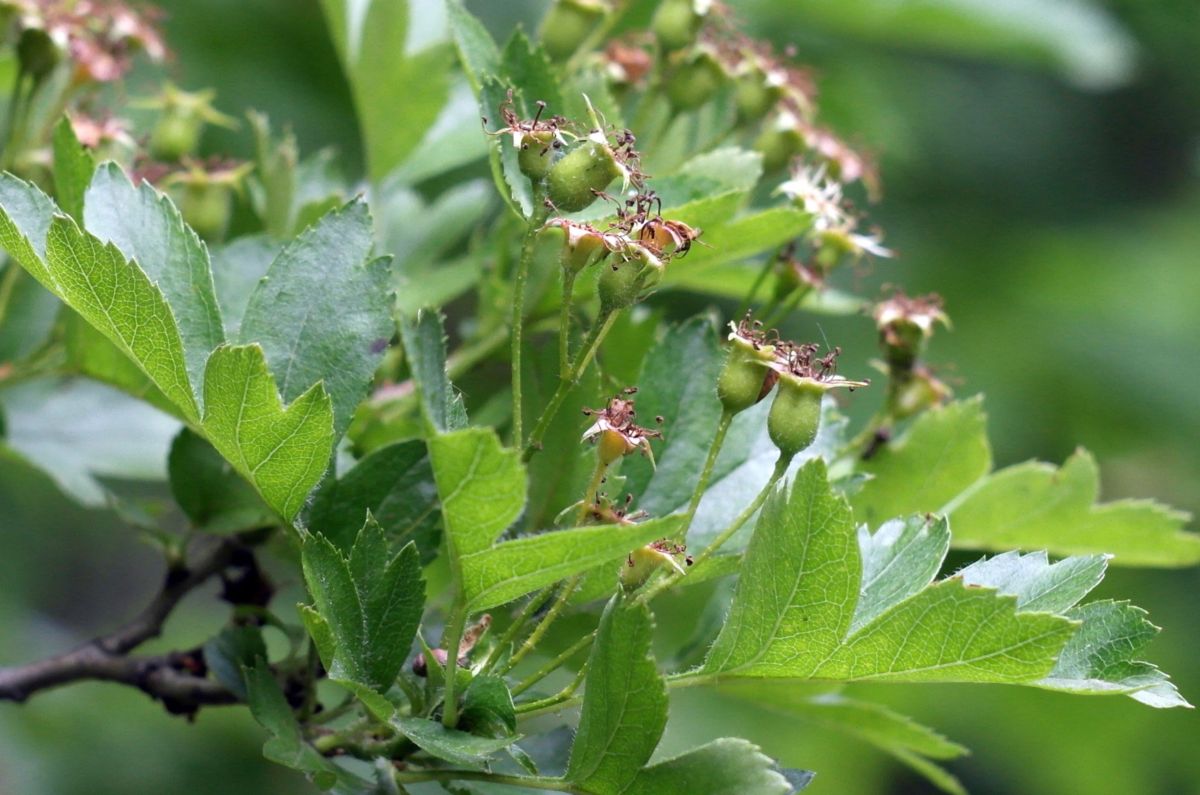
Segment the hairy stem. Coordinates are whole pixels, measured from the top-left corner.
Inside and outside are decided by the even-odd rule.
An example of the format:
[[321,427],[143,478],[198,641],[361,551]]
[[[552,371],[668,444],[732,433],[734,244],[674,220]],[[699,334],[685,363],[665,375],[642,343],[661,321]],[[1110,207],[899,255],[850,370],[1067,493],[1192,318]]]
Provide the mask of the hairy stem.
[[591,645],[597,633],[593,632],[582,637],[566,650],[511,689],[511,695],[517,696],[530,688],[567,662],[575,654]]
[[561,302],[559,324],[559,365],[560,379],[567,379],[570,375],[570,369],[569,349],[571,317],[573,300],[573,288],[577,273],[572,268],[564,268],[563,273],[562,298]]
[[585,791],[575,789],[570,783],[561,779],[545,777],[518,776],[472,770],[432,769],[428,770],[394,770],[393,775],[398,783],[416,783],[434,781],[482,781],[511,786],[572,793]]
[[537,233],[545,222],[549,211],[544,202],[542,188],[536,183],[533,190],[534,209],[529,219],[515,276],[511,328],[512,349],[513,445],[518,448],[523,444],[522,385],[522,357],[526,283],[533,258]]
[[522,610],[496,642],[489,654],[481,665],[481,670],[488,671],[495,665],[504,648],[516,637],[528,622],[531,617],[543,606],[554,590],[554,586],[550,585],[544,588],[532,597],[526,604]]
[[734,413],[726,409],[722,413],[698,481],[680,527],[679,538],[686,538],[691,523],[711,479],[715,464],[734,416]]
[[582,580],[583,574],[577,574],[566,581],[562,586],[555,600],[547,612],[522,645],[513,655],[501,669],[499,673],[506,673],[510,671],[536,647],[556,619],[566,607],[572,595]]
[[447,650],[445,673],[443,714],[443,724],[449,728],[454,728],[458,720],[458,709],[456,689],[456,676],[459,653],[459,647],[465,627],[467,612],[464,605],[455,608],[446,626],[443,644]]
[[[767,482],[749,505],[694,559],[694,565],[699,565],[709,558],[740,529],[760,509],[779,481],[786,473],[793,457],[781,453]],[[661,593],[681,580],[685,576],[676,572],[672,572],[644,590],[638,601],[648,602]]]
[[599,317],[585,341],[567,378],[561,379],[559,385],[531,434],[523,454],[523,460],[527,462],[540,447],[541,441],[561,406],[570,392],[577,384],[618,317],[618,312],[610,312]]

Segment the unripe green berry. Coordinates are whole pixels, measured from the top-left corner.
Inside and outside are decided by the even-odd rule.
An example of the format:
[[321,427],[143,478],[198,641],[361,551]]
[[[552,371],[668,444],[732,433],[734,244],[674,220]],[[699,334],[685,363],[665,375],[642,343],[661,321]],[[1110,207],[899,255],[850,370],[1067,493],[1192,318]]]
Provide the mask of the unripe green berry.
[[167,110],[160,118],[151,133],[149,144],[150,151],[154,158],[164,161],[176,161],[196,151],[204,124],[201,119],[192,114],[175,110]]
[[767,126],[755,141],[754,147],[763,157],[763,167],[765,172],[777,171],[786,167],[793,157],[803,151],[804,143],[799,133],[795,129],[781,127],[773,124]]
[[703,16],[697,13],[694,0],[664,0],[659,7],[653,19],[651,28],[664,50],[671,51],[681,49],[691,44],[695,39],[703,20]]
[[719,64],[708,53],[701,53],[677,65],[667,78],[665,88],[668,99],[673,107],[678,110],[692,110],[701,106],[712,98],[722,86],[726,79],[725,73]]
[[779,388],[768,415],[768,430],[770,438],[784,456],[793,456],[810,446],[816,438],[820,426],[822,397],[827,388],[812,379],[795,377],[788,374],[780,376]]
[[779,98],[781,92],[778,87],[768,85],[764,74],[760,70],[756,69],[736,79],[734,97],[739,121],[746,123],[753,123],[764,117]]
[[717,394],[725,410],[731,413],[738,413],[756,404],[768,394],[777,377],[774,371],[764,366],[773,359],[774,346],[760,345],[756,347],[754,343],[739,336],[733,336],[724,365],[718,379]]
[[618,311],[636,303],[642,292],[643,284],[642,263],[632,260],[615,261],[609,266],[602,267],[597,283],[597,288],[602,314]]
[[518,158],[518,167],[525,176],[535,181],[539,181],[545,177],[553,164],[554,157],[556,150],[554,145],[555,139],[554,132],[550,130],[539,130],[522,136]]
[[61,59],[62,51],[46,31],[38,28],[28,28],[22,32],[17,44],[17,54],[21,70],[32,77],[38,82],[51,72]]
[[607,145],[588,140],[568,153],[550,168],[547,177],[547,196],[556,208],[565,212],[575,212],[585,209],[595,201],[597,193],[608,187],[622,172],[611,149]]
[[562,61],[574,54],[599,23],[607,11],[605,5],[598,0],[557,0],[549,9],[540,29],[540,40],[550,58],[556,61]]
[[184,220],[201,237],[207,240],[218,240],[224,236],[232,211],[232,190],[228,185],[216,184],[191,183],[183,186],[183,194],[180,204],[180,211]]

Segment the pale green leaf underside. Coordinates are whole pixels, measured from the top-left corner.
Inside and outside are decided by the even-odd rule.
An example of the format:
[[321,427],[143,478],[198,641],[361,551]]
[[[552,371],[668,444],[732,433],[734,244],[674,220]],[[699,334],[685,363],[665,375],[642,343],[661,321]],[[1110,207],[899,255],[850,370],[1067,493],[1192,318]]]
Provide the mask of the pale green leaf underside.
[[103,165],[95,172],[85,196],[84,225],[99,240],[112,243],[130,260],[134,261],[164,296],[179,329],[190,383],[201,384],[209,353],[225,340],[222,319],[216,296],[207,248],[185,223],[179,212],[167,197],[145,182],[135,188],[118,165],[110,162]]
[[393,727],[427,753],[450,762],[466,767],[483,767],[488,757],[520,740],[519,734],[496,738],[481,737],[455,729],[446,728],[442,723],[417,717],[397,716],[390,721]]
[[940,569],[950,544],[950,532],[946,520],[922,516],[887,521],[872,535],[865,526],[859,528],[858,536],[863,565],[863,576],[851,630],[855,631],[869,623],[888,607],[918,592],[932,582]]
[[953,525],[955,546],[992,550],[1042,548],[1058,555],[1104,553],[1114,555],[1114,565],[1185,566],[1200,562],[1200,535],[1182,531],[1190,516],[1147,500],[1125,500],[1099,504],[1099,474],[1092,455],[1082,450],[1070,456],[1060,469],[1038,462],[1026,462],[991,474],[947,507]]
[[220,346],[210,357],[205,374],[204,390],[205,412],[201,427],[206,437],[239,472],[253,484],[269,505],[289,520],[297,514],[308,494],[321,479],[333,450],[333,412],[330,399],[320,384],[314,385],[285,408],[267,368],[262,349],[256,345],[241,346]]
[[[721,738],[679,756],[665,760],[642,770],[622,795],[751,795],[791,795],[797,790],[776,767],[774,762],[749,741],[736,738]],[[805,782],[811,778],[811,773],[800,777]]]
[[583,707],[565,778],[598,795],[617,795],[626,792],[642,766],[650,759],[666,725],[668,704],[665,685],[650,652],[654,625],[648,606],[642,604],[631,604],[619,594],[609,602],[601,619],[589,661]]

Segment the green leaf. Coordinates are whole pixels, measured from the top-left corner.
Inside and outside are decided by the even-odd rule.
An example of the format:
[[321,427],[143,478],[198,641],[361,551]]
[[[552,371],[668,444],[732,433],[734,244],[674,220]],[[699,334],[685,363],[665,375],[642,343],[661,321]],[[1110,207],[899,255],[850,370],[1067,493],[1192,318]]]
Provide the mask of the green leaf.
[[863,569],[863,578],[851,628],[854,632],[869,623],[885,610],[918,592],[930,584],[939,572],[949,547],[950,539],[949,525],[944,518],[915,516],[886,522],[872,535],[865,526],[859,528],[859,543]]
[[1031,683],[1050,672],[1059,653],[1078,626],[1068,619],[1045,613],[1017,612],[1015,598],[1002,596],[990,589],[967,586],[955,578],[938,582],[879,616],[876,620],[848,638],[808,675],[814,679],[895,681]]
[[1048,688],[1079,693],[1096,694],[1126,693],[1136,700],[1155,708],[1190,707],[1166,675],[1153,665],[1132,659],[1158,633],[1159,629],[1147,620],[1145,611],[1124,602],[1102,601],[1076,607],[1067,613],[1068,617],[1082,622],[1082,626],[1067,644],[1049,676],[1038,684]]
[[[668,270],[664,280],[665,286],[711,293],[708,283],[712,276],[726,267],[765,251],[770,251],[784,245],[810,228],[812,218],[799,210],[789,207],[776,207],[754,214],[731,220],[726,223],[704,230],[704,246],[693,247],[687,256],[672,265]],[[736,297],[743,298],[744,292]]]
[[382,447],[366,456],[338,479],[326,481],[316,495],[307,519],[310,529],[323,535],[342,551],[348,553],[368,513],[374,517],[393,545],[414,540],[426,563],[435,551],[440,528],[437,492],[425,444],[417,439]]
[[450,382],[446,369],[446,351],[442,316],[437,311],[419,311],[414,319],[404,318],[400,324],[400,332],[412,377],[420,399],[423,415],[431,431],[444,433],[466,427],[468,421],[462,399]]
[[533,44],[522,30],[518,29],[512,34],[501,55],[501,73],[510,88],[514,89],[514,98],[518,103],[518,112],[528,119],[536,115],[536,102],[541,101],[547,104],[549,114],[563,114],[565,110],[563,95],[556,76],[558,72],[541,46]]
[[179,329],[189,378],[193,385],[201,384],[207,357],[224,340],[224,330],[213,284],[207,250],[193,231],[185,225],[179,212],[167,197],[145,181],[135,188],[118,165],[108,162],[97,170],[86,193],[84,217],[86,230],[100,241],[113,244],[129,260],[135,262],[164,297]]
[[333,444],[333,410],[330,400],[319,383],[284,408],[267,367],[262,349],[256,345],[243,346],[221,346],[211,355],[205,375],[205,414],[201,427],[209,441],[255,487],[266,502],[286,520],[294,518],[310,492],[320,480],[331,456]]
[[61,313],[62,320],[60,326],[66,354],[66,369],[69,373],[82,375],[117,388],[181,420],[185,419],[179,407],[159,390],[142,369],[110,340],[73,310],[67,309]]
[[349,80],[363,135],[370,179],[378,183],[401,162],[420,141],[423,133],[434,123],[447,99],[452,55],[450,47],[443,43],[435,43],[415,52],[408,52],[407,45],[411,14],[418,10],[405,0],[367,0],[363,2],[348,0],[322,0],[322,6],[337,50]]
[[665,684],[651,654],[653,619],[645,603],[630,603],[618,594],[609,602],[601,619],[589,661],[585,693],[580,719],[565,777],[569,781],[597,795],[617,795],[626,792],[656,748],[666,725],[668,706]]
[[[494,181],[501,196],[517,216],[525,220],[533,213],[533,194],[530,180],[521,173],[518,162],[519,149],[513,145],[512,139],[505,136],[489,136],[489,160]],[[494,119],[502,103],[507,102],[508,86],[500,77],[488,75],[483,81],[479,99],[481,115],[485,118]]]
[[428,443],[433,472],[441,499],[446,536],[452,564],[471,554],[488,550],[499,535],[516,520],[524,505],[526,486],[525,473],[516,450],[503,448],[494,430],[482,428],[471,428],[434,436]]
[[797,718],[824,728],[842,732],[878,748],[919,773],[944,791],[956,795],[965,795],[965,790],[956,778],[932,760],[950,760],[969,753],[967,748],[949,740],[935,731],[907,717],[878,704],[850,699],[834,693],[811,696],[798,688],[774,683],[747,681],[732,683],[722,688],[723,692],[751,701],[765,709]]
[[368,516],[348,557],[344,555],[325,537],[312,533],[305,539],[302,557],[305,578],[318,612],[329,629],[328,636],[322,631],[317,634],[318,644],[328,650],[330,637],[336,643],[329,670],[331,678],[360,684],[382,693],[392,685],[407,657],[420,620],[424,597],[424,584],[415,545],[409,544],[392,556],[383,530]]
[[1042,548],[1056,554],[1108,553],[1114,556],[1114,563],[1125,565],[1184,566],[1200,562],[1200,535],[1182,531],[1190,516],[1145,500],[1127,500],[1098,504],[1099,474],[1093,456],[1080,449],[1059,468],[1037,462],[1027,462],[991,474],[946,507],[954,526],[954,546],[979,549]]
[[861,576],[861,563],[849,505],[829,488],[824,463],[818,459],[806,464],[797,475],[790,494],[780,489],[768,499],[747,552],[738,589],[726,623],[710,651],[703,670],[712,673],[734,673],[751,676],[804,676],[821,666],[823,660],[835,651],[850,627]]
[[0,244],[34,277],[90,323],[136,363],[190,422],[199,418],[199,409],[189,378],[180,329],[162,292],[136,264],[129,262],[114,245],[102,243],[65,216],[57,215],[55,205],[34,186],[6,174],[0,176]]
[[439,758],[465,767],[480,768],[485,766],[488,757],[519,740],[519,734],[498,738],[483,737],[444,727],[442,723],[417,717],[396,716],[391,719],[392,726],[424,751]]
[[185,427],[175,438],[168,457],[168,470],[172,493],[178,505],[197,528],[216,534],[231,533],[275,525],[278,521],[275,512],[268,507],[250,484],[203,438]]
[[211,263],[213,279],[228,339],[237,339],[246,309],[258,283],[267,273],[268,269],[279,253],[279,246],[265,235],[253,235],[239,238],[227,244],[214,247],[211,252]]
[[643,458],[630,458],[621,465],[628,491],[639,497],[638,505],[653,515],[663,515],[679,507],[681,494],[686,501],[694,491],[722,411],[716,392],[716,384],[724,359],[713,322],[708,317],[700,317],[670,327],[647,355],[636,383],[640,386],[637,401],[639,415],[646,418],[663,416],[663,443],[656,444],[655,465]]
[[610,563],[614,573],[619,563],[634,549],[657,539],[671,536],[679,530],[679,518],[667,517],[638,524],[589,526],[538,534],[503,542],[491,548],[466,555],[461,559],[464,594],[472,611],[492,608],[570,576]]
[[679,756],[662,761],[639,772],[623,795],[751,795],[791,795],[805,787],[812,777],[811,773],[799,773],[793,784],[758,747],[743,739],[721,738]]
[[95,163],[90,151],[79,142],[69,118],[64,115],[55,126],[52,143],[53,157],[53,171],[55,191],[58,202],[67,213],[78,222],[82,222],[84,215],[84,196],[95,169]]
[[957,402],[924,414],[898,439],[882,448],[870,459],[859,463],[859,471],[871,476],[851,499],[857,519],[873,527],[894,516],[938,511],[952,499],[987,473],[991,464],[991,454],[985,431],[985,419],[980,398]]
[[707,200],[723,194],[745,194],[756,186],[762,175],[762,157],[759,153],[735,147],[726,147],[696,156],[679,167],[674,174],[654,179],[654,192],[662,200],[663,214],[674,219],[678,209],[698,200]]
[[26,381],[0,390],[0,403],[8,425],[3,445],[46,473],[65,494],[86,506],[103,507],[111,497],[103,478],[138,481],[162,481],[166,475],[164,463],[171,438],[178,432],[180,423],[149,407],[102,385],[78,379],[72,380],[47,379]]
[[284,248],[252,294],[238,332],[242,342],[261,344],[284,401],[293,401],[317,382],[322,382],[333,404],[335,438],[340,438],[359,403],[364,397],[394,330],[388,286],[387,259],[370,260],[373,238],[371,217],[363,200],[356,200],[327,215]]
[[339,793],[368,791],[369,784],[344,770],[325,758],[303,739],[301,729],[292,712],[277,681],[264,660],[260,658],[255,665],[243,670],[250,709],[254,717],[272,736],[264,745],[263,754],[269,760],[306,773],[320,789],[329,789],[336,786]]
[[966,585],[993,588],[1003,594],[1016,596],[1018,610],[1061,613],[1074,606],[1104,578],[1107,560],[1105,556],[1073,557],[1051,564],[1043,551],[1024,555],[1017,552],[1010,552],[977,561],[955,573]]
[[491,675],[481,675],[473,678],[463,694],[463,704],[459,720],[472,734],[494,736],[508,736],[516,733],[517,719],[512,696],[502,677]]
[[465,9],[461,0],[446,0],[450,29],[461,64],[469,82],[475,93],[479,94],[485,77],[496,74],[499,70],[500,52],[494,40],[480,21]]
[[246,700],[248,695],[244,675],[245,670],[253,667],[257,659],[266,659],[267,651],[260,629],[254,626],[238,625],[229,625],[203,645],[203,660],[215,678],[241,699]]

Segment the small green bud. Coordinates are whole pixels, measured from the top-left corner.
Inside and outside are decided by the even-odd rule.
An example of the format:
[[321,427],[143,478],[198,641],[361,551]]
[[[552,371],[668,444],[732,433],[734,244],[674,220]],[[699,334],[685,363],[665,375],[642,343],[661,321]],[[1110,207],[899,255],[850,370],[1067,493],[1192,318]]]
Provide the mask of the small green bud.
[[875,305],[874,318],[880,334],[880,343],[889,367],[893,372],[900,373],[911,371],[938,323],[948,325],[949,321],[943,310],[941,297],[935,294],[918,297],[910,297],[899,291],[892,297]]
[[721,66],[709,53],[702,51],[681,63],[670,72],[666,80],[665,89],[669,101],[676,110],[693,110],[708,102],[724,84],[727,78]]
[[543,21],[540,33],[540,40],[550,58],[556,61],[564,61],[576,52],[581,45],[609,11],[607,4],[602,0],[557,0],[550,7]]
[[764,117],[778,100],[782,93],[780,87],[768,85],[766,76],[760,69],[755,69],[739,77],[735,83],[734,99],[739,121],[743,123],[754,123]]
[[765,335],[747,318],[735,326],[729,338],[731,342],[717,385],[718,397],[727,412],[739,413],[761,401],[770,391],[779,376],[769,366],[774,360],[775,347],[765,343]]
[[790,114],[783,114],[774,121],[766,125],[754,143],[755,150],[762,154],[764,171],[769,173],[785,168],[792,159],[804,149],[804,141],[798,130],[786,123]]
[[611,148],[605,144],[591,140],[587,140],[568,153],[550,168],[547,178],[547,196],[557,209],[567,212],[575,212],[585,209],[595,201],[597,193],[602,191],[624,173],[623,167],[619,164]]
[[201,237],[207,240],[218,240],[224,235],[232,213],[232,193],[227,186],[216,184],[205,184],[193,183],[184,187],[180,210],[184,220]]
[[706,5],[693,0],[664,0],[658,8],[652,21],[651,28],[664,50],[671,51],[681,49],[693,43],[703,22],[704,16],[700,9],[705,9]]
[[815,381],[785,374],[780,377],[779,388],[768,415],[768,430],[770,438],[783,455],[793,456],[811,445],[819,431],[821,410],[821,401],[826,387]]
[[535,181],[539,181],[545,177],[552,166],[556,149],[556,138],[553,132],[545,130],[539,130],[526,135],[520,145],[520,150],[518,156],[518,167],[524,175]]
[[17,44],[17,54],[21,70],[32,77],[35,82],[41,80],[49,74],[60,61],[62,57],[62,51],[47,32],[39,28],[26,28],[21,34]]
[[231,128],[236,127],[236,121],[216,110],[212,104],[216,94],[211,90],[186,92],[168,83],[159,96],[143,104],[148,107],[160,108],[162,112],[150,136],[149,148],[153,158],[164,161],[176,161],[196,151],[205,126],[211,124]]

